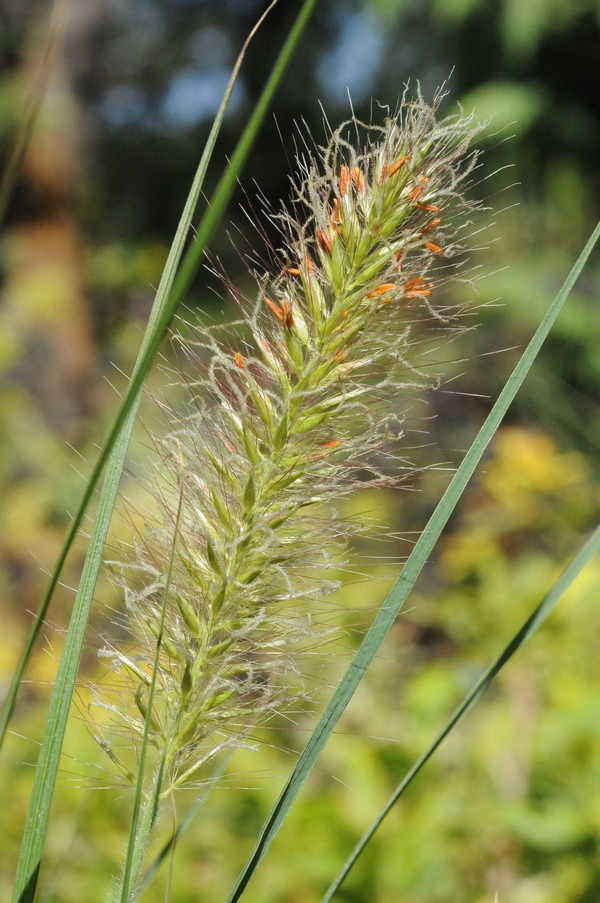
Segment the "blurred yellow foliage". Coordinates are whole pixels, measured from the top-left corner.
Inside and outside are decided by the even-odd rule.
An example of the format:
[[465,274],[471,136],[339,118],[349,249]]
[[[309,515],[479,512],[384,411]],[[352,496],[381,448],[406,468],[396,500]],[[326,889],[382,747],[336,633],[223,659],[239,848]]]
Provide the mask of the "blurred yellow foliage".
[[525,523],[535,518],[537,496],[546,495],[565,501],[569,500],[573,494],[584,496],[589,490],[588,482],[590,470],[589,463],[582,453],[576,452],[560,453],[551,439],[541,432],[516,428],[506,428],[498,434],[494,443],[494,457],[481,480],[482,485],[492,498],[520,516]]

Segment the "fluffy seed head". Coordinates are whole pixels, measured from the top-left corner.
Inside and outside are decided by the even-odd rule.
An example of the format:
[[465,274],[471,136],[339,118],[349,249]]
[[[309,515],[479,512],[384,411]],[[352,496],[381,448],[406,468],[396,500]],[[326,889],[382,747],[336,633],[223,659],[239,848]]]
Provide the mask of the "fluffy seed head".
[[[325,521],[326,504],[366,484],[398,481],[389,468],[390,442],[399,441],[398,416],[390,407],[390,397],[430,381],[419,366],[419,345],[426,337],[448,331],[454,312],[437,296],[453,276],[468,209],[463,190],[476,158],[469,146],[479,127],[461,114],[436,121],[441,94],[430,107],[420,97],[405,103],[380,127],[349,123],[363,137],[360,150],[348,140],[348,124],[335,131],[320,158],[301,160],[302,179],[292,208],[276,218],[286,239],[278,272],[259,275],[256,303],[241,302],[241,322],[225,331],[207,330],[183,347],[199,368],[191,389],[193,414],[180,418],[159,445],[165,473],[158,495],[162,518],[139,542],[129,569],[138,575],[136,586],[125,583],[126,606],[132,640],[130,651],[112,647],[102,652],[129,689],[111,707],[137,743],[142,734],[165,585],[170,587],[149,736],[168,763],[165,793],[197,777],[200,767],[226,746],[241,743],[252,725],[279,706],[294,669],[290,651],[298,637],[311,633],[303,598],[319,597],[329,588],[321,574],[341,529],[334,516]],[[176,523],[177,498],[182,500],[180,522]]]

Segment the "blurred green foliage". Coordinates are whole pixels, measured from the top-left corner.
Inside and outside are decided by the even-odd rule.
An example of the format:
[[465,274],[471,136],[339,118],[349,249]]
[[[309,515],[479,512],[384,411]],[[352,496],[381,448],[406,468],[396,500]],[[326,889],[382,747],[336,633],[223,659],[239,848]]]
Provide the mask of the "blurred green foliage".
[[[1,682],[6,686],[52,563],[78,496],[89,460],[116,403],[105,376],[120,388],[132,366],[161,266],[206,132],[222,75],[264,3],[256,0],[133,0],[129,4],[98,3],[90,17],[74,15],[0,242],[0,542]],[[469,330],[443,351],[448,384],[407,415],[407,441],[418,464],[454,466],[484,415],[599,215],[600,9],[596,0],[322,0],[246,172],[237,200],[256,209],[254,179],[271,205],[289,194],[287,160],[302,140],[294,122],[305,121],[318,144],[325,134],[317,98],[333,124],[348,115],[347,84],[359,118],[370,119],[371,96],[393,107],[405,81],[420,79],[427,97],[453,69],[450,96],[490,121],[477,194],[489,197],[492,213],[471,229],[470,243],[490,246],[475,258],[485,277],[457,293],[457,299],[475,302]],[[494,447],[381,655],[362,685],[304,794],[246,895],[249,901],[315,901],[371,818],[480,673],[536,604],[599,514],[600,426],[600,269],[596,258],[582,277]],[[431,903],[512,903],[593,903],[600,898],[600,672],[598,655],[600,566],[596,562],[445,746],[394,811],[340,894],[340,900]],[[238,754],[177,852],[172,901],[222,901],[315,718],[311,708],[262,730],[260,750]],[[43,901],[104,901],[126,839],[130,797],[117,789],[102,790],[105,764],[82,716],[88,696],[83,688],[74,708],[44,873]],[[328,609],[344,631],[312,681],[326,688],[336,680],[442,488],[443,470],[418,478],[419,493],[372,495],[348,502],[348,513],[390,525],[387,540],[357,539],[358,565]],[[0,762],[1,894],[9,894],[43,717],[72,595],[64,588],[29,673],[11,738]],[[0,139],[5,156],[25,97],[45,9],[37,2],[0,6]],[[294,12],[294,3],[282,0],[249,52],[242,82],[215,158],[228,154]],[[212,318],[226,315],[225,290],[206,272],[198,280],[189,302]],[[241,287],[251,284],[224,227],[212,248]],[[92,647],[107,624],[99,605],[81,678],[101,674]],[[229,230],[243,250],[249,222],[234,202]],[[66,587],[76,584],[83,540],[64,575]],[[98,588],[99,603],[120,605],[108,583]],[[164,872],[146,899],[163,899]],[[165,374],[155,372],[149,389],[160,394]]]

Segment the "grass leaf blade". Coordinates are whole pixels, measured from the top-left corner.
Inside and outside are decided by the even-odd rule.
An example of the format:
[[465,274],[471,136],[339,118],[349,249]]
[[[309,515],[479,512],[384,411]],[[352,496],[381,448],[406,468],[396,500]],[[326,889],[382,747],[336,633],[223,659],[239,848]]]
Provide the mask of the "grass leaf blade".
[[254,847],[226,902],[235,903],[240,897],[281,826],[322,751],[329,737],[412,589],[448,520],[481,458],[529,371],[540,349],[600,236],[599,222],[515,368],[421,535],[399,576],[377,614],[373,623],[311,736],[262,829]]
[[482,695],[494,678],[515,653],[537,630],[553,610],[560,599],[590,561],[600,550],[600,526],[598,526],[578,554],[574,557],[539,605],[492,664],[486,671],[463,700],[442,730],[405,776],[378,815],[361,838],[322,899],[322,903],[329,903],[345,879],[359,857],[387,815],[422,768],[452,730],[462,719]]

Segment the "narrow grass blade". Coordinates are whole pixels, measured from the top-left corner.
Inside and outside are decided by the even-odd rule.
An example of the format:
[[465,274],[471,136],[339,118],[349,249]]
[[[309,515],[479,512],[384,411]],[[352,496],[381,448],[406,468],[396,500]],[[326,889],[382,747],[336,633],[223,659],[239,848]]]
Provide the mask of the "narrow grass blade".
[[342,884],[355,863],[387,815],[422,768],[452,730],[462,719],[482,695],[494,678],[515,653],[537,630],[546,619],[564,594],[590,561],[600,550],[600,525],[594,532],[577,555],[572,560],[552,587],[550,591],[502,652],[465,697],[443,729],[402,780],[381,811],[359,841],[339,873],[331,884],[321,902],[328,903]]
[[532,365],[543,343],[600,236],[600,223],[598,223],[580,256],[523,354],[417,542],[402,571],[394,584],[302,753],[294,769],[262,828],[256,843],[226,903],[233,903],[239,899],[282,824],[364,674],[375,655],[412,589],[448,520],[482,456]]
[[[106,477],[78,594],[71,619],[52,699],[34,783],[13,893],[13,903],[30,903],[34,896],[69,708],[83,646],[88,616],[124,458],[118,457],[125,454],[145,377],[179,302],[187,290],[202,254],[222,215],[238,175],[247,157],[276,88],[316,1],[305,0],[261,97],[202,220],[194,241],[171,291],[166,290],[162,305],[155,303],[143,346],[127,392],[96,465],[64,545],[36,622],[39,631],[69,549],[76,535],[103,468],[114,452]],[[32,634],[19,666],[19,676],[13,682],[0,727],[5,732],[15,700],[19,682],[35,640]],[[177,265],[167,276],[171,285]],[[182,218],[183,228],[188,229],[190,220]]]
[[41,50],[39,66],[28,97],[17,129],[11,144],[0,180],[0,225],[3,223],[35,125],[49,85],[55,59],[61,43],[67,11],[72,0],[54,0],[45,39]]

